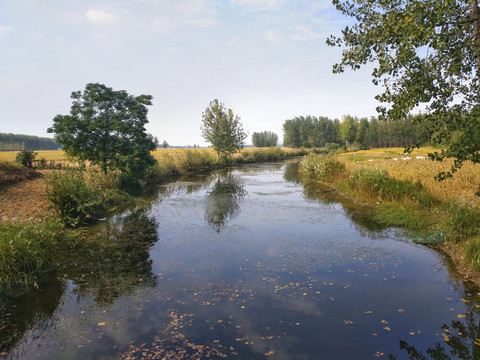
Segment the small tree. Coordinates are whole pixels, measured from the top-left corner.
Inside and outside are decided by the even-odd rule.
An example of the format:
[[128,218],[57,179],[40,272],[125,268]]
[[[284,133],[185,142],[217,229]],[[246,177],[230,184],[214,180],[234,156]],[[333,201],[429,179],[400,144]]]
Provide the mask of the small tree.
[[147,168],[156,162],[150,152],[156,148],[156,139],[145,132],[145,125],[148,121],[147,116],[148,110],[146,105],[151,105],[152,96],[148,95],[133,96],[122,90],[116,91],[102,84],[87,84],[84,92],[78,91],[71,94],[73,101],[69,115],[57,115],[53,120],[53,126],[48,129],[48,133],[55,133],[55,140],[62,145],[67,155],[82,161],[88,160],[93,164],[98,164],[106,175],[108,169],[118,169],[124,174],[139,179],[143,177]]
[[164,148],[168,148],[169,145],[167,141],[165,139],[162,144],[163,149]]
[[38,153],[31,150],[23,150],[19,152],[16,155],[15,161],[23,166],[31,168],[33,167],[33,162],[38,154]]
[[202,121],[201,132],[202,136],[207,142],[211,143],[218,156],[223,155],[229,156],[242,149],[245,145],[244,141],[247,136],[240,121],[240,117],[234,114],[231,109],[226,109],[224,104],[215,99],[211,102],[202,115],[203,120]]

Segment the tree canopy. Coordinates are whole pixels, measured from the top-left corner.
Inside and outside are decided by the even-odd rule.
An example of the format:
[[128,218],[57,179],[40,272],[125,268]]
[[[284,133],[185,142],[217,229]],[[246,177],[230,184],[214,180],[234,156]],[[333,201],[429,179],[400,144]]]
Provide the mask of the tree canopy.
[[201,135],[208,142],[212,144],[214,150],[217,152],[218,156],[222,155],[230,155],[240,150],[245,146],[244,142],[247,136],[240,121],[240,117],[234,114],[231,109],[226,109],[224,104],[215,99],[211,102],[202,115]]
[[376,63],[371,76],[374,84],[383,86],[384,91],[375,98],[384,104],[377,108],[383,118],[404,119],[409,112],[422,106],[426,109],[425,138],[433,138],[434,142],[447,144],[447,148],[439,153],[430,154],[432,158],[440,161],[447,157],[456,157],[455,165],[450,171],[439,174],[438,179],[449,177],[466,160],[480,163],[480,84],[480,20],[477,0],[342,0],[331,1],[339,11],[355,20],[354,25],[343,30],[342,37],[331,36],[327,41],[328,45],[344,47],[340,63],[334,65],[334,72],[338,73],[349,67],[355,70],[370,62]]
[[139,178],[143,177],[145,170],[156,161],[149,152],[155,149],[156,141],[152,136],[146,133],[145,126],[148,122],[147,115],[148,111],[147,106],[152,104],[152,96],[148,95],[131,96],[124,90],[116,91],[102,84],[96,83],[91,83],[86,85],[84,92],[78,91],[71,94],[73,101],[69,115],[57,115],[53,120],[53,125],[47,132],[55,134],[55,140],[62,145],[67,155],[82,161],[88,160],[93,164],[98,164],[104,173],[109,169],[118,169],[122,172]]
[[274,147],[277,145],[278,139],[278,135],[270,131],[264,131],[262,132],[254,132],[252,135],[252,142],[253,146],[258,147]]

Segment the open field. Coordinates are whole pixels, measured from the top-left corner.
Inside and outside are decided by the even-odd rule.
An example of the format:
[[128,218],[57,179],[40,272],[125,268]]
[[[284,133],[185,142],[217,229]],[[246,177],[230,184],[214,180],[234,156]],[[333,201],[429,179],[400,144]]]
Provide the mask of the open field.
[[338,159],[345,162],[347,170],[351,171],[362,168],[380,170],[385,171],[391,177],[398,180],[409,180],[414,183],[419,182],[425,186],[428,191],[437,198],[442,200],[453,199],[465,202],[480,204],[480,198],[474,194],[480,184],[480,164],[474,164],[470,162],[465,162],[462,168],[455,173],[453,178],[442,181],[436,181],[433,176],[442,171],[448,171],[453,164],[453,159],[448,159],[442,162],[432,161],[428,159],[417,159],[417,156],[425,156],[426,153],[434,151],[434,148],[424,148],[416,149],[411,155],[401,155],[403,152],[403,148],[385,148],[387,149],[359,150],[354,158],[353,153],[347,153],[339,155]]
[[[47,161],[67,161],[64,151],[60,150],[41,150],[39,151],[35,151],[39,154],[36,157],[37,160],[44,159]],[[16,155],[19,151],[0,151],[0,161],[14,162]]]

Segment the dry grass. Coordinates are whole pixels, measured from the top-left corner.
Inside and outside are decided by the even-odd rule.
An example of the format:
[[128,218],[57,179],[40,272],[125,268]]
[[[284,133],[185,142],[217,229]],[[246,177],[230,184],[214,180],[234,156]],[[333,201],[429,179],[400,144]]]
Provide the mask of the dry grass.
[[480,204],[480,198],[473,193],[478,189],[480,182],[480,164],[474,164],[470,162],[466,162],[460,170],[456,172],[452,178],[441,182],[434,180],[434,175],[442,171],[448,171],[453,163],[453,159],[448,159],[442,162],[436,162],[426,159],[416,159],[416,155],[430,152],[432,149],[421,148],[416,151],[418,152],[408,156],[412,159],[406,160],[402,160],[400,155],[388,159],[376,158],[374,156],[392,150],[390,149],[379,149],[357,152],[357,156],[361,155],[367,157],[371,154],[370,161],[362,161],[356,162],[346,161],[347,169],[351,171],[361,168],[384,170],[390,177],[400,180],[409,180],[415,183],[418,182],[422,183],[430,193],[439,199],[444,200],[453,199],[476,204]]

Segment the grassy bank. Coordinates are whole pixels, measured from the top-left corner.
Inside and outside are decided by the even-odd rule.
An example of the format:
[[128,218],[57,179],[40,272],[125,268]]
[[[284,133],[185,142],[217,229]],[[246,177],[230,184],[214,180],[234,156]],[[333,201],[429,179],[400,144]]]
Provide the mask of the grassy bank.
[[[105,176],[93,167],[84,171],[79,168],[64,168],[45,175],[46,194],[51,206],[55,210],[56,216],[32,222],[0,222],[0,294],[13,294],[37,287],[46,272],[55,262],[56,249],[62,246],[72,246],[80,237],[76,229],[93,223],[110,212],[112,208],[127,201],[131,201],[133,197],[118,189],[121,178],[114,173]],[[239,164],[280,160],[289,157],[304,155],[306,151],[302,149],[272,148],[248,148],[230,158],[218,157],[212,149],[164,149],[155,151],[154,155],[158,162],[150,171],[144,185],[166,181],[173,176],[190,173],[201,173]],[[38,172],[5,161],[0,164],[0,184],[7,186],[17,186],[17,182],[40,176]],[[47,152],[52,156],[45,161],[64,162],[63,151]],[[35,199],[30,198],[33,204]],[[8,153],[11,158],[15,156]]]
[[[353,201],[363,203],[369,207],[371,219],[387,227],[399,227],[403,229],[419,243],[438,246],[447,249],[448,255],[466,269],[480,271],[480,205],[474,192],[478,184],[472,181],[480,179],[480,167],[467,164],[469,174],[462,174],[453,181],[439,184],[433,180],[433,175],[441,169],[437,163],[421,158],[399,160],[372,157],[367,154],[368,158],[359,160],[359,154],[353,157],[349,154],[335,158],[311,154],[303,159],[299,169],[306,181],[317,182],[319,187],[325,187],[325,182]],[[469,189],[470,193],[464,192],[465,187]]]

